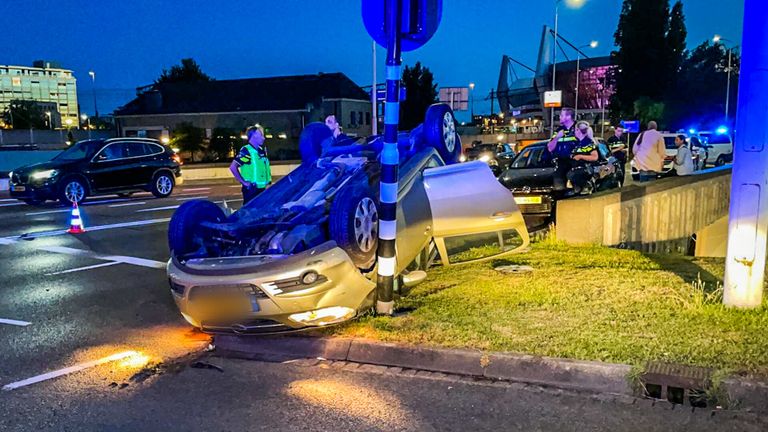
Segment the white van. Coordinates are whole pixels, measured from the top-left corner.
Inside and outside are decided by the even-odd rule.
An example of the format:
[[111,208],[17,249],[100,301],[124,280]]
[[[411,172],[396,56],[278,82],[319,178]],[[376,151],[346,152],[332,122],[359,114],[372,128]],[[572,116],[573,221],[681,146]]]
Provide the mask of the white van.
[[733,145],[732,140],[728,133],[719,131],[715,132],[707,131],[703,131],[698,134],[700,141],[706,146],[708,155],[705,164],[710,164],[716,166],[721,166],[727,163],[731,163],[733,158]]

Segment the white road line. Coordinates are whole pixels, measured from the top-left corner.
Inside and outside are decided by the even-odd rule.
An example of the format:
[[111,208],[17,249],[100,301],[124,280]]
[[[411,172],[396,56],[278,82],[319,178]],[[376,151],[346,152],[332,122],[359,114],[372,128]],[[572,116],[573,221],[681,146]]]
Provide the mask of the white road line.
[[144,267],[161,269],[166,267],[166,263],[137,257],[124,256],[118,255],[105,255],[90,251],[62,246],[42,246],[35,249],[49,252],[77,256],[100,260],[134,265]]
[[[138,226],[148,225],[162,223],[170,221],[170,218],[163,218],[161,219],[153,219],[138,221],[113,224],[96,226],[86,227],[86,231],[97,231]],[[14,241],[24,239],[30,239],[55,236],[67,234],[67,230],[58,230],[54,231],[50,231],[26,233],[22,235],[5,237],[6,240]],[[0,238],[0,244],[2,244],[3,238]]]
[[10,319],[6,319],[0,318],[0,324],[5,324],[19,326],[27,326],[31,324],[30,322],[23,321]]
[[0,238],[0,245],[9,245],[17,243],[15,242],[17,241],[9,238]]
[[94,205],[107,204],[107,203],[122,202],[128,201],[131,199],[129,198],[117,198],[119,199],[115,199],[96,201],[89,201],[82,204],[82,206]]
[[69,212],[72,210],[70,209],[59,209],[61,210],[56,210],[42,211],[38,212],[26,213],[25,216],[30,216],[41,215],[59,213],[64,213]]
[[145,202],[129,202],[131,203],[116,204],[110,205],[107,207],[113,208],[129,206],[143,205],[147,203]]
[[2,389],[8,391],[65,375],[87,369],[107,363],[124,359],[139,354],[134,351],[124,351],[110,356],[76,365],[62,369],[35,376],[30,378],[5,385]]
[[211,189],[210,187],[207,187],[203,188],[194,188],[184,189],[180,189],[180,192],[184,192],[203,191],[207,191]]
[[8,202],[17,201],[17,199],[0,199],[0,202]]
[[0,204],[0,207],[9,207],[14,206],[27,205],[26,203],[22,202],[18,202],[16,203]]
[[122,262],[114,261],[104,263],[71,269],[57,272],[44,274],[46,276],[50,276],[70,273],[87,270],[110,266],[120,264]]
[[202,196],[193,196],[181,198],[177,198],[177,201],[183,201],[197,199],[207,199],[208,197],[209,196],[204,196],[200,195]]
[[135,212],[146,212],[159,211],[166,210],[175,209],[179,207],[179,205],[173,205],[175,206],[170,206],[154,208],[144,209],[138,210]]

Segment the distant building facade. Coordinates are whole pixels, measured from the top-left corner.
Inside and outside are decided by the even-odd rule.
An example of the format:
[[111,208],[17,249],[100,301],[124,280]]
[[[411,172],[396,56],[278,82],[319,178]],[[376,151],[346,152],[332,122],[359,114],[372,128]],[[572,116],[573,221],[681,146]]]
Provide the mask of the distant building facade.
[[271,156],[280,159],[298,158],[298,138],[304,126],[311,122],[323,121],[327,115],[335,115],[345,133],[351,136],[365,136],[371,133],[371,105],[368,94],[341,72],[323,74],[230,80],[216,80],[208,82],[154,84],[137,90],[137,98],[115,111],[114,116],[119,136],[140,136],[160,139],[171,137],[175,128],[182,123],[188,123],[205,130],[205,137],[210,138],[214,129],[223,128],[242,131],[247,127],[258,123],[266,129],[268,147]]
[[58,64],[44,61],[35,61],[31,67],[23,66],[6,66],[0,65],[0,112],[4,111],[12,100],[23,100],[37,102],[45,112],[51,112],[50,118],[54,128],[62,127],[69,119],[71,124],[77,126],[79,122],[79,109],[77,97],[76,80],[71,70],[63,69]]

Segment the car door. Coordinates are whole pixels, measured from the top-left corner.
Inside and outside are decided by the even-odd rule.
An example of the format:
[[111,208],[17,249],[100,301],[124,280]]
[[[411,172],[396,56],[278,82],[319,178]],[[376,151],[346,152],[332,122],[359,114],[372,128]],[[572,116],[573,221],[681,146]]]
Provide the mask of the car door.
[[129,178],[129,182],[131,186],[145,186],[151,182],[157,164],[156,157],[163,152],[163,148],[154,144],[142,142],[125,142],[127,150],[127,174]]
[[524,220],[511,192],[499,183],[485,163],[478,161],[426,169],[423,173],[423,181],[432,216],[432,234],[443,264],[448,265],[480,261],[499,257],[520,251],[529,245],[530,239]]
[[124,181],[122,177],[122,165],[124,165],[125,151],[123,143],[115,142],[107,145],[98,152],[91,160],[88,172],[93,188],[100,191],[108,190],[121,187]]

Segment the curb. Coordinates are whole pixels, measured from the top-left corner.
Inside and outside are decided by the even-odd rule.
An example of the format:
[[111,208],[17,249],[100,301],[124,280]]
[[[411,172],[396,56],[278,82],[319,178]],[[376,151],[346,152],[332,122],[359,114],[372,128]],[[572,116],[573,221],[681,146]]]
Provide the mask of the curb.
[[614,364],[501,353],[484,353],[479,351],[420,347],[358,339],[341,338],[292,336],[288,337],[241,337],[233,335],[216,335],[214,341],[217,349],[226,355],[257,360],[278,361],[302,358],[322,358],[328,360],[345,361],[421,370],[492,379],[513,381],[580,391],[621,395],[635,395],[628,377],[632,368],[628,365]]

